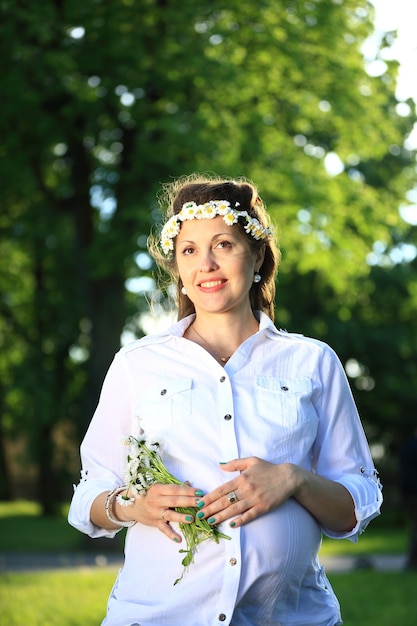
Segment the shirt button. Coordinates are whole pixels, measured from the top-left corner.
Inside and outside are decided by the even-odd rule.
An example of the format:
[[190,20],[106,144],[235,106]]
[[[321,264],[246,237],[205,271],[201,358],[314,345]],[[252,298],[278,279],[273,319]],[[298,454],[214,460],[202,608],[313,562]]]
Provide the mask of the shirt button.
[[224,622],[226,619],[226,615],[222,613],[218,616],[219,621]]
[[281,390],[284,391],[288,391],[289,388],[286,386],[281,386]]
[[161,396],[166,395],[167,391],[166,389],[162,389],[160,393]]
[[223,375],[220,379],[220,382],[224,382],[226,379],[225,375],[224,377]]
[[225,420],[228,421],[232,419],[232,416],[230,414],[226,414],[224,417]]
[[235,558],[231,558],[230,557],[229,562],[231,566],[235,566],[237,563],[237,559]]

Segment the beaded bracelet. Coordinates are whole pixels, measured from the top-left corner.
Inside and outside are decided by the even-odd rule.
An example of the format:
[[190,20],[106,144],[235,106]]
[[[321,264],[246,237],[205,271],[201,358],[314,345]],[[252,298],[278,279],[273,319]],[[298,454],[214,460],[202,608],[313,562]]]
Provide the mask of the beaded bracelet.
[[113,500],[119,493],[128,488],[125,486],[121,487],[117,487],[107,495],[105,503],[105,510],[108,520],[117,526],[124,527],[128,528],[133,526],[136,522],[135,520],[125,521],[120,520],[114,517],[112,513]]

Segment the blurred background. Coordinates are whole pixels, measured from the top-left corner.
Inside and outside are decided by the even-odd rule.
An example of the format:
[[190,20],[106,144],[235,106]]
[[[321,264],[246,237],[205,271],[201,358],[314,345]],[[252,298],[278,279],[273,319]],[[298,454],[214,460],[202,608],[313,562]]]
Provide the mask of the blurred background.
[[145,247],[150,228],[162,218],[156,197],[162,183],[194,171],[249,177],[256,182],[276,225],[283,255],[278,281],[276,325],[324,340],[337,351],[345,367],[385,489],[384,516],[393,524],[403,523],[398,465],[399,449],[417,427],[417,234],[416,107],[410,91],[398,89],[397,32],[377,23],[374,4],[365,0],[181,0],[48,0],[37,2],[3,0],[0,6],[0,86],[0,501],[23,499],[38,502],[43,516],[57,515],[79,478],[78,446],[94,411],[105,372],[120,345],[171,321],[169,292],[158,287],[155,269]]

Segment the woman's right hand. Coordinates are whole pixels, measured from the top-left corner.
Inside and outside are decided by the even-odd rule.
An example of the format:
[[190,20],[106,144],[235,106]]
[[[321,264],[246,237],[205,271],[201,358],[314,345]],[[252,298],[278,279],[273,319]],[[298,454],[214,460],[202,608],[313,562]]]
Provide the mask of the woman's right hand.
[[182,537],[171,526],[170,522],[183,523],[193,523],[194,515],[190,513],[181,513],[174,510],[176,508],[197,508],[203,492],[190,486],[155,484],[147,490],[146,495],[136,496],[134,504],[123,506],[115,498],[113,506],[114,516],[122,521],[133,520],[145,525],[156,527],[170,539],[178,543],[182,542]]

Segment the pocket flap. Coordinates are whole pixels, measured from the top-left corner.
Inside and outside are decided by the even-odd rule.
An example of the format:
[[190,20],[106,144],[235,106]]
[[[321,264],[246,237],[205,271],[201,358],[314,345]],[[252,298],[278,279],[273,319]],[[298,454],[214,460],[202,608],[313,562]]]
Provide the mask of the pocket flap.
[[303,393],[310,392],[312,388],[312,382],[310,378],[296,379],[286,379],[264,376],[256,376],[256,384],[262,389],[278,393]]
[[144,405],[153,404],[166,401],[170,399],[179,393],[190,390],[192,386],[192,379],[186,378],[167,379],[166,378],[159,383],[151,386],[145,389],[140,389],[139,394],[140,398],[139,405]]

